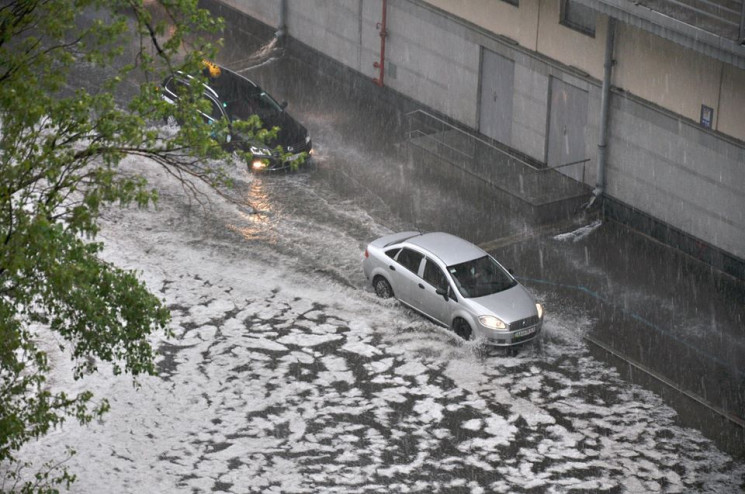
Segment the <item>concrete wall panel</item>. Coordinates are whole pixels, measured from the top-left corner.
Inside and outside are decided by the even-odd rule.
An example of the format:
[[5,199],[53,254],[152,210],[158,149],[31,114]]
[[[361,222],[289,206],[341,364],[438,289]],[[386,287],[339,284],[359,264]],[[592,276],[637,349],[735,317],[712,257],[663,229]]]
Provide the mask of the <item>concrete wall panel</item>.
[[547,123],[548,91],[549,78],[544,74],[534,71],[519,63],[515,63],[515,72],[512,141],[514,147],[527,155],[539,161],[543,161],[545,157]]
[[[360,66],[360,16],[361,12],[359,1],[338,2],[334,0],[296,0],[287,3],[287,25],[289,34],[295,38],[348,66],[358,70]],[[333,29],[328,28],[333,25]]]
[[279,22],[279,16],[280,0],[221,0],[224,4],[234,8],[239,11],[243,12],[260,21],[270,26],[277,27]]
[[745,140],[745,118],[743,118],[743,110],[745,108],[745,71],[725,64],[722,69],[721,98],[717,107],[715,117],[717,125],[717,129],[724,133],[739,139]]
[[560,24],[560,2],[556,0],[540,0],[540,24],[538,30],[538,36],[537,51],[566,65],[577,68],[582,71],[597,79],[602,80],[605,48],[605,40],[607,29],[607,18],[603,16],[598,16],[595,36],[589,36]]
[[639,29],[623,24],[618,24],[615,57],[617,62],[614,72],[614,85],[633,94],[695,121],[699,121],[702,104],[717,109],[722,67],[720,62]]
[[451,30],[443,29],[428,21],[428,17],[407,8],[399,8],[396,2],[389,2],[388,25],[388,34],[385,59],[396,66],[396,77],[386,77],[385,83],[392,88],[421,101],[425,104],[461,122],[473,127],[477,126],[477,113],[480,46],[464,38],[459,32],[462,27],[452,24]]
[[673,126],[662,127],[656,124],[660,118],[672,118],[629,99],[622,99],[613,109],[609,163],[607,173],[607,192],[612,196],[688,234],[706,241],[741,258],[745,257],[745,168],[741,165],[744,150],[725,141],[714,139],[705,131],[680,120]]
[[490,0],[427,0],[428,3],[440,8],[489,31],[498,33],[515,41],[528,49],[536,50],[536,35],[539,3],[535,1],[523,2],[517,7],[506,2]]

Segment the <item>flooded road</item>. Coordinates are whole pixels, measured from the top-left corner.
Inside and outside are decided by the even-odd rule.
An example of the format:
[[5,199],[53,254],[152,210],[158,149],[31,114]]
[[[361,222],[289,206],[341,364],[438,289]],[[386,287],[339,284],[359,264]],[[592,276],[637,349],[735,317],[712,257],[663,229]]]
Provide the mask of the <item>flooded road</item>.
[[[72,439],[79,453],[69,462],[78,475],[77,492],[99,492],[106,486],[120,486],[122,491],[327,492],[492,492],[589,490],[595,492],[738,492],[745,481],[745,464],[722,452],[699,432],[676,424],[676,414],[658,395],[625,381],[616,370],[594,357],[583,338],[597,323],[584,309],[569,304],[546,315],[543,338],[512,357],[463,341],[391,300],[379,300],[361,279],[361,249],[367,239],[401,225],[381,224],[366,208],[324,186],[313,174],[251,175],[239,167],[231,172],[236,183],[231,202],[213,196],[208,207],[193,204],[169,177],[145,161],[126,164],[145,174],[162,193],[157,211],[110,209],[104,220],[105,257],[120,266],[137,270],[150,287],[162,296],[172,312],[174,337],[158,341],[160,375],[133,389],[127,379],[96,376],[85,385],[112,403],[105,421],[85,428],[66,427],[31,447],[30,452],[47,458]],[[264,213],[245,213],[249,201]]]

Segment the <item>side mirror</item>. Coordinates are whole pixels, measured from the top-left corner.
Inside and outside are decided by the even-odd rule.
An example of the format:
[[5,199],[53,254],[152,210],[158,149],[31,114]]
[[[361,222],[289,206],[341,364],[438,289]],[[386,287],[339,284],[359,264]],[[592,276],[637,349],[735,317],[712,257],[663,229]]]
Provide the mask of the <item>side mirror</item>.
[[457,299],[454,294],[452,289],[449,285],[447,288],[437,288],[435,293],[441,296],[446,300],[444,301],[450,301],[448,300],[453,299],[453,301],[457,302]]
[[437,288],[435,293],[441,296],[447,301],[449,300],[448,289],[441,288]]
[[515,272],[514,271],[512,268],[507,268],[508,273],[514,277],[515,276]]
[[286,101],[282,101],[280,105],[280,106],[283,110],[288,106],[288,102]]

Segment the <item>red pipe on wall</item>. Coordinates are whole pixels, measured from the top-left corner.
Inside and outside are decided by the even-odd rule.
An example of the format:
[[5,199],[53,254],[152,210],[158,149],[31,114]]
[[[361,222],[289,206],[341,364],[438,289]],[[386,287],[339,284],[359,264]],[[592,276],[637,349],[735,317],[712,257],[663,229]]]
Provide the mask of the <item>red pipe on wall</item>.
[[373,62],[373,66],[379,70],[379,77],[374,79],[373,82],[382,87],[384,84],[385,60],[385,41],[387,36],[386,25],[387,0],[382,0],[382,21],[376,24],[376,29],[378,29],[381,40],[380,57],[380,61]]

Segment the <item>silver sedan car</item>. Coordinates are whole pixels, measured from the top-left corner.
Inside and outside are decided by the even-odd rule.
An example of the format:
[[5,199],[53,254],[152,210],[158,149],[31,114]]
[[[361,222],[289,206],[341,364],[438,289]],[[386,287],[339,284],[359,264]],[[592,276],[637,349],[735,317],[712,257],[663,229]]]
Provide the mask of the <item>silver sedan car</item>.
[[529,341],[537,337],[541,331],[543,319],[543,308],[519,282],[490,255],[472,243],[447,233],[402,232],[384,236],[370,243],[364,253],[363,270],[378,296],[385,298],[393,297],[434,321],[451,329],[464,339],[483,339],[487,345],[509,347]]

